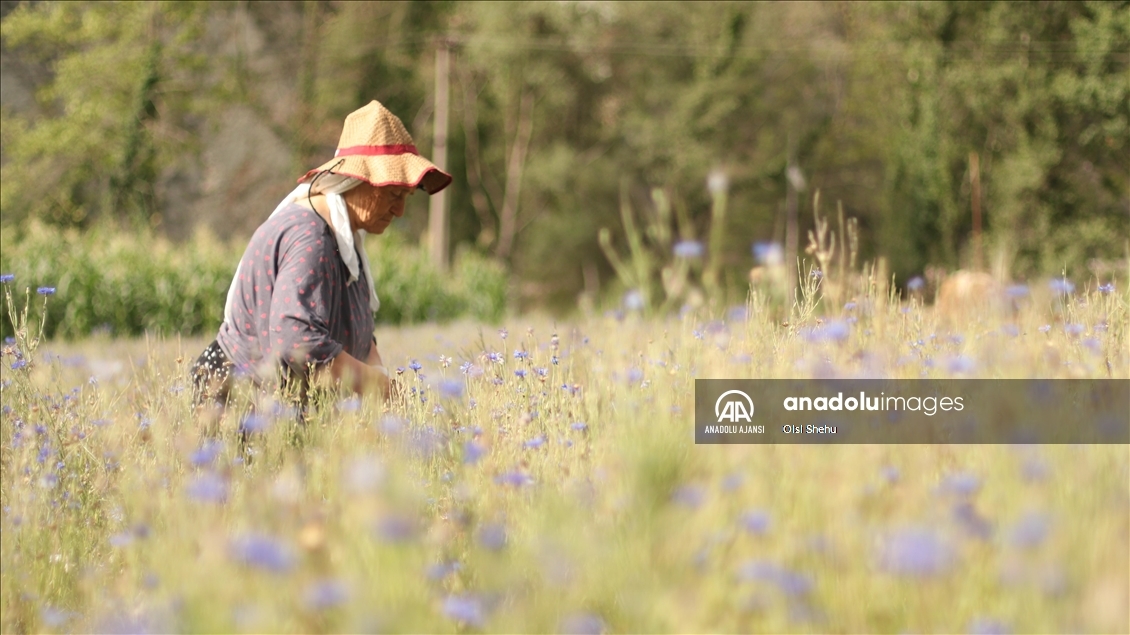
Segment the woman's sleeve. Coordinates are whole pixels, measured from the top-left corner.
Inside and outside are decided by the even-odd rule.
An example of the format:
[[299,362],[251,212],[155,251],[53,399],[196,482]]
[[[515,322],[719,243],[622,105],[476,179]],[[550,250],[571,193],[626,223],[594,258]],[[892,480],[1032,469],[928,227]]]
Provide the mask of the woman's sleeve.
[[300,229],[297,235],[284,238],[280,249],[278,271],[272,295],[269,319],[271,358],[283,360],[294,372],[304,373],[309,364],[319,365],[329,362],[342,351],[343,345],[330,337],[331,307],[335,306],[335,286],[329,266],[332,249],[327,249],[328,238],[320,232],[302,233]]

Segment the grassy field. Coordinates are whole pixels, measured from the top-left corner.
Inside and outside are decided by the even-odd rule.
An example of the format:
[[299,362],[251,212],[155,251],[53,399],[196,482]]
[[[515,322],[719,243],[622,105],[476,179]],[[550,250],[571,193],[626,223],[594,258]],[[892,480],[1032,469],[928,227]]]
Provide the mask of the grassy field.
[[[939,324],[929,308],[865,298],[836,309],[822,323],[769,320],[757,303],[716,320],[609,315],[560,324],[544,317],[509,318],[505,330],[470,323],[380,330],[385,362],[399,367],[408,398],[391,404],[327,397],[302,427],[269,397],[245,396],[211,437],[192,415],[186,370],[206,342],[201,339],[97,340],[42,344],[23,366],[8,345],[3,361],[1,627],[4,632],[409,632],[1126,632],[1130,618],[1130,457],[1127,446],[694,446],[693,378],[846,376],[933,377],[1130,377],[1126,290],[1064,294],[1034,284],[1014,314],[969,310],[955,327]],[[241,448],[237,431],[242,425],[251,441]]]

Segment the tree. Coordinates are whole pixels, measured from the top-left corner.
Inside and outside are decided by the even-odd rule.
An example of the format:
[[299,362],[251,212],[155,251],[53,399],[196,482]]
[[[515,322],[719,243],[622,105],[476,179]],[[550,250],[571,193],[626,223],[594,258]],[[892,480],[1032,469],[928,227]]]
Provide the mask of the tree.
[[97,215],[133,222],[159,221],[160,205],[155,199],[154,187],[161,169],[192,145],[191,138],[183,133],[185,120],[192,115],[202,57],[191,46],[199,31],[202,6],[188,3],[120,3],[77,2],[21,5],[4,18],[1,31],[6,46],[51,70],[49,77],[35,93],[39,112],[25,114],[3,112],[4,150],[2,207],[6,223],[31,216],[58,223],[84,225]]

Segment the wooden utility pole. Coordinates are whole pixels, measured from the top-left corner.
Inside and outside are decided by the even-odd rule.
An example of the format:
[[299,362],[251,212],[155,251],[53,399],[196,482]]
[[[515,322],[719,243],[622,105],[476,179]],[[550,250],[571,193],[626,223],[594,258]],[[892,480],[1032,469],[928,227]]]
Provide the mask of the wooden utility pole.
[[[439,39],[436,50],[434,128],[432,161],[441,169],[446,170],[449,93],[449,42],[445,39]],[[446,201],[446,189],[430,197],[429,204],[429,237],[431,257],[434,266],[441,271],[446,271],[448,267],[448,225]]]
[[786,270],[787,298],[792,300],[797,286],[798,266],[797,258],[798,254],[799,230],[798,225],[798,191],[803,191],[805,185],[802,173],[795,163],[795,154],[791,134],[788,141],[788,150],[786,170],[786,184],[787,188],[786,205],[786,232],[784,249],[785,253],[784,265]]
[[974,270],[982,270],[982,254],[981,237],[982,229],[981,200],[979,166],[979,154],[972,151],[969,156],[970,166],[971,198],[973,222],[972,237],[972,257]]

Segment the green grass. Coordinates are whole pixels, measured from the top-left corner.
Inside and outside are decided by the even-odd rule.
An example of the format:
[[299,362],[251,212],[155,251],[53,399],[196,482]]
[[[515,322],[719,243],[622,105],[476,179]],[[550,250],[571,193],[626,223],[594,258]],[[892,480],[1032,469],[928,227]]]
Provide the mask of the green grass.
[[[1126,446],[694,446],[692,422],[694,377],[806,377],[825,364],[848,373],[869,362],[893,377],[945,376],[945,365],[927,363],[964,355],[980,377],[1130,377],[1126,293],[1078,295],[1066,305],[1035,288],[1030,303],[1015,317],[968,315],[959,342],[919,305],[882,304],[858,318],[847,341],[814,343],[753,307],[751,319],[711,325],[702,320],[593,317],[560,324],[538,316],[508,319],[509,334],[471,322],[378,330],[389,367],[421,362],[421,375],[405,370],[399,381],[427,396],[389,404],[327,397],[302,429],[280,416],[241,453],[236,431],[251,394],[220,423],[222,448],[211,467],[195,467],[191,459],[207,436],[191,412],[186,372],[205,339],[90,340],[41,346],[28,367],[13,371],[11,355],[3,356],[0,631],[9,632],[85,632],[117,629],[204,632],[475,631],[554,632],[597,619],[608,632],[969,632],[995,621],[1017,633],[1126,631],[1130,516],[1130,460]],[[877,566],[885,535],[905,527],[926,527],[953,546],[953,568],[936,576],[906,577]],[[940,484],[963,474],[981,483],[969,502],[994,529],[987,541],[966,537],[954,521],[952,497],[938,494]],[[284,553],[257,556],[280,571],[241,562],[236,546],[247,535],[268,536]],[[1025,514],[1036,512],[1050,519],[1048,538],[1028,549],[1010,539]],[[460,397],[443,397],[438,379],[464,380],[463,362],[477,364]],[[769,523],[750,532],[738,521],[753,510]],[[222,503],[195,499],[208,485],[227,493]],[[430,580],[427,567],[450,561],[459,568]],[[472,439],[484,454],[474,463],[463,462]],[[1078,336],[1064,331],[1064,321],[1085,326]]]

